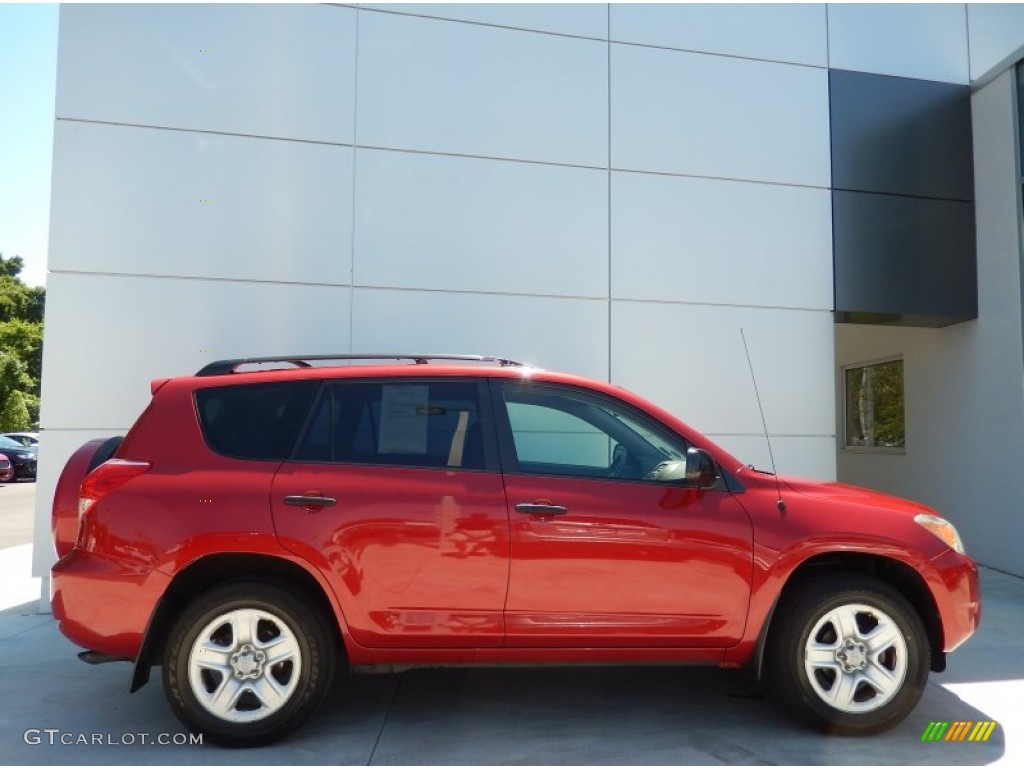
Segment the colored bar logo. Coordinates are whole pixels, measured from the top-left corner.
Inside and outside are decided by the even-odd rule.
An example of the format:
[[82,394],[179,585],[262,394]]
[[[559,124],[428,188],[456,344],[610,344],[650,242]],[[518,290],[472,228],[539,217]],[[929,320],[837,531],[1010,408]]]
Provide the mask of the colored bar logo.
[[996,721],[933,721],[927,726],[920,740],[933,742],[942,741],[966,741],[983,742],[988,740],[997,725]]

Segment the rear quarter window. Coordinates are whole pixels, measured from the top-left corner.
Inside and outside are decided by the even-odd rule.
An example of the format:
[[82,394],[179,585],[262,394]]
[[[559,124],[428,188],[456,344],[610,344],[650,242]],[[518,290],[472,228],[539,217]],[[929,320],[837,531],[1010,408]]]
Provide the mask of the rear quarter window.
[[296,438],[319,386],[319,381],[295,381],[264,384],[226,386],[200,389],[194,394],[202,433],[207,444],[215,452],[230,457],[255,460],[283,460],[289,456]]

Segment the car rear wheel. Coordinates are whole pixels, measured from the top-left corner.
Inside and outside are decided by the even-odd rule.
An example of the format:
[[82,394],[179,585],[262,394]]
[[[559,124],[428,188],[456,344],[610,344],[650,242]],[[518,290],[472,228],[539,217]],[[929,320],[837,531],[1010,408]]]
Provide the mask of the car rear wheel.
[[918,703],[927,681],[930,653],[927,633],[919,616],[904,597],[886,584],[871,577],[852,574],[820,580],[805,586],[794,598],[781,605],[766,658],[766,668],[777,693],[798,717],[825,731],[851,734],[880,732],[900,722]]
[[258,746],[276,741],[299,727],[312,713],[325,694],[333,675],[334,653],[330,636],[319,613],[299,596],[267,583],[250,582],[230,584],[214,590],[185,610],[173,629],[167,646],[163,669],[165,691],[175,713],[189,729],[201,733],[211,742],[227,746]]

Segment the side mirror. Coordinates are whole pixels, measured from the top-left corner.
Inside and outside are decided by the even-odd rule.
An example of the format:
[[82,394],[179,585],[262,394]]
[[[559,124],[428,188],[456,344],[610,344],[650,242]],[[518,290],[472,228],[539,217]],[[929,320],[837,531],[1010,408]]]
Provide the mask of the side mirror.
[[702,489],[708,489],[714,486],[719,479],[715,462],[706,450],[690,447],[687,452],[686,461],[686,473],[685,477],[687,484]]
[[690,487],[705,489],[711,488],[717,483],[718,477],[715,463],[707,451],[690,447],[685,460],[670,460],[662,462],[655,467],[647,478],[659,482],[685,484]]

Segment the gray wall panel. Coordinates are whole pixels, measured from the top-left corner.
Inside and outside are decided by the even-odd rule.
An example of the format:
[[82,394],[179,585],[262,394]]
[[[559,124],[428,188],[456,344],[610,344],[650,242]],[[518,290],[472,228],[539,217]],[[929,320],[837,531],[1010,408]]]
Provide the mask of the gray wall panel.
[[969,86],[836,70],[830,71],[830,94],[833,186],[838,189],[878,192],[961,200],[973,200],[973,167],[971,137],[970,91]]
[[[850,192],[833,191],[834,251],[837,313],[861,313],[902,316],[905,324],[945,325],[977,317],[977,285],[973,203]],[[872,319],[854,316],[844,318],[855,320]]]

